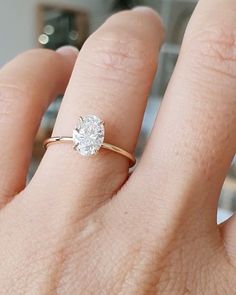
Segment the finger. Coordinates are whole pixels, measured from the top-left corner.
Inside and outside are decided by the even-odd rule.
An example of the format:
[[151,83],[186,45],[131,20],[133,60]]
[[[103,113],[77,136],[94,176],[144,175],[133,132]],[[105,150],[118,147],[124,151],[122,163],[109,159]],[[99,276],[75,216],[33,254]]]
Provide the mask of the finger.
[[[106,134],[105,141],[133,153],[139,132],[146,103],[146,99],[156,70],[157,50],[160,46],[163,34],[159,17],[150,9],[144,8],[131,11],[119,13],[113,16],[96,32],[91,36],[82,49],[79,60],[76,65],[64,100],[62,104],[53,134],[57,136],[64,135],[70,136],[80,115],[95,114],[105,122]],[[72,146],[67,144],[50,145],[34,181],[33,184],[39,187],[40,183],[49,183],[50,190],[48,194],[56,196],[57,202],[60,195],[64,203],[66,195],[78,202],[78,194],[83,200],[87,209],[110,197],[118,190],[127,178],[129,162],[126,158],[109,151],[101,150],[96,157],[83,157],[73,151]],[[74,203],[67,201],[70,206]],[[63,188],[59,185],[63,183]]]
[[0,156],[0,207],[24,187],[29,163],[31,156],[32,144],[42,116],[44,112],[54,96],[63,92],[68,82],[76,56],[73,50],[64,48],[58,53],[48,50],[32,50],[20,55],[4,67],[0,72]]
[[[236,26],[235,22],[236,2],[231,0],[222,1],[218,0],[200,1],[190,23],[185,36],[177,65],[166,94],[152,134],[141,163],[132,178],[132,184],[142,183],[143,190],[140,199],[135,196],[135,202],[139,201],[147,207],[151,205],[154,211],[161,204],[168,202],[168,212],[187,209],[185,214],[199,219],[199,211],[202,216],[208,216],[205,220],[215,222],[216,209],[219,193],[227,171],[235,152],[236,144],[236,135],[235,131],[236,121],[236,57],[235,36]],[[150,195],[151,201],[148,205],[145,196]],[[134,196],[129,202],[134,202]]]
[[236,224],[236,214],[233,215],[233,216],[219,226],[221,233],[222,236],[224,240],[224,244],[228,254],[231,261],[234,266],[236,265],[236,230],[235,232]]

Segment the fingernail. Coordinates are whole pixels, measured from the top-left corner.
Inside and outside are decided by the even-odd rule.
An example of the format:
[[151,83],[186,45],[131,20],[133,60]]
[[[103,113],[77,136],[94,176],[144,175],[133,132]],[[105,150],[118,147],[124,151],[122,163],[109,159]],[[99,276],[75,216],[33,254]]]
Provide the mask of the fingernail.
[[156,11],[149,7],[145,6],[137,6],[135,7],[131,10],[140,12],[145,13],[155,13],[156,15]]
[[70,45],[66,45],[66,46],[59,47],[56,51],[56,52],[64,54],[69,54],[74,53],[72,54],[78,55],[79,51],[78,48],[75,47]]

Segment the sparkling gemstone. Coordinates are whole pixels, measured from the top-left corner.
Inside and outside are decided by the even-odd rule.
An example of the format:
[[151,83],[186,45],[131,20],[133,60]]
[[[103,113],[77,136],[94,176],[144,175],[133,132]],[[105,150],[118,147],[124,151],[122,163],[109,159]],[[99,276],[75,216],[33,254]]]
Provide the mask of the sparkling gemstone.
[[88,116],[80,117],[80,118],[75,129],[73,131],[73,137],[74,149],[78,151],[81,155],[86,156],[90,156],[96,154],[103,144],[105,131],[104,129],[104,125],[103,121],[94,115],[86,115]]

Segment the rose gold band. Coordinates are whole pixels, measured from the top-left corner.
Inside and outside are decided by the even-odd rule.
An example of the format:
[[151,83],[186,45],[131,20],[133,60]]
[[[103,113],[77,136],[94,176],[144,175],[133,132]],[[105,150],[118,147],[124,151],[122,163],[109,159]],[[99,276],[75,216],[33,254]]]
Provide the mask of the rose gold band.
[[[135,165],[136,161],[135,157],[130,153],[118,147],[108,143],[103,143],[101,147],[102,148],[115,152],[129,159],[130,163],[130,167],[132,167]],[[73,139],[72,137],[64,136],[59,136],[57,137],[52,137],[45,140],[43,144],[45,148],[46,149],[47,149],[49,145],[59,143],[64,143],[66,142],[73,143]]]

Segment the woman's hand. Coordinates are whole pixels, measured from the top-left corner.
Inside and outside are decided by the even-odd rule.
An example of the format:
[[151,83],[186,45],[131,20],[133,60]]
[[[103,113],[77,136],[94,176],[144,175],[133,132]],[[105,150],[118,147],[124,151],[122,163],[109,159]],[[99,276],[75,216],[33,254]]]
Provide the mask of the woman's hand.
[[[22,54],[0,71],[0,189],[1,210],[0,219],[0,295],[64,294],[68,295],[107,294],[156,294],[167,295],[194,294],[231,295],[236,294],[236,216],[218,228],[216,221],[217,202],[224,179],[236,149],[236,2],[232,0],[201,0],[187,29],[177,66],[166,94],[151,136],[142,158],[132,176],[128,179],[128,162],[125,157],[108,151],[101,151],[96,157],[88,158],[81,157],[66,144],[50,146],[44,157],[34,178],[25,189],[25,182],[34,138],[42,115],[53,97],[65,90],[77,55],[75,49],[63,48],[56,52],[45,50],[35,50]],[[106,140],[133,153],[136,143],[148,95],[156,69],[156,56],[163,39],[163,29],[159,18],[151,9],[139,8],[132,11],[119,13],[113,16],[89,38],[82,50],[76,63],[54,129],[53,135],[70,135],[79,116],[86,114],[96,114],[106,122]]]

